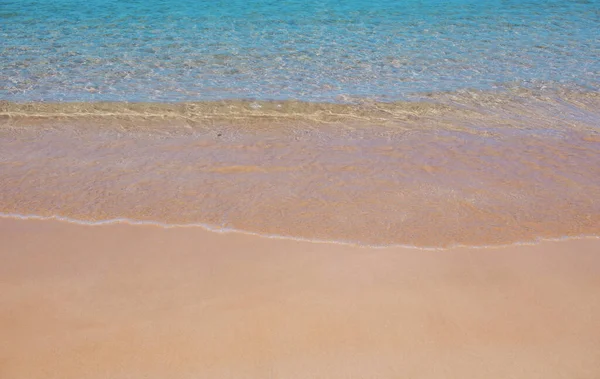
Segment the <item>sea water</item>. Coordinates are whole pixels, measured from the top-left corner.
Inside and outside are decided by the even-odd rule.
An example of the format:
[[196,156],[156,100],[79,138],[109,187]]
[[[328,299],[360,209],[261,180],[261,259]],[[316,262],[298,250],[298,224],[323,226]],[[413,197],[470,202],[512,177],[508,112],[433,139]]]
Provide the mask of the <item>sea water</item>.
[[0,0],[0,99],[12,101],[105,101],[168,102],[223,99],[298,100],[318,102],[346,102],[365,98],[383,101],[406,99],[425,93],[466,89],[485,90],[517,85],[527,87],[574,86],[597,90],[600,85],[600,0],[252,0],[156,0],[134,1],[112,0]]
[[123,220],[167,226],[195,225],[222,231],[236,230],[264,235],[385,246],[397,244],[419,246],[494,245],[600,233],[600,0],[525,0],[481,1],[463,0],[345,1],[323,0],[242,1],[158,0],[136,1],[94,0],[0,1],[0,215],[102,223]]

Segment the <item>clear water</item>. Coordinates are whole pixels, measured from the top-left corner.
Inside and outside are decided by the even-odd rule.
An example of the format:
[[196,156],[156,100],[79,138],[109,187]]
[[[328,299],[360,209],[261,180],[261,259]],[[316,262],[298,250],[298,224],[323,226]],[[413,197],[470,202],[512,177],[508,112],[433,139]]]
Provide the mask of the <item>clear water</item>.
[[171,225],[203,225],[213,230],[240,230],[258,234],[374,245],[450,246],[455,245],[495,245],[549,238],[600,234],[600,0],[581,1],[555,0],[402,0],[284,0],[280,1],[120,0],[0,0],[0,214],[29,215],[96,222],[124,219]]
[[255,1],[149,0],[140,1],[94,0],[0,0],[0,99],[12,101],[175,101],[229,99],[297,99],[310,101],[341,102],[357,97],[384,100],[406,99],[416,94],[470,88],[487,90],[508,84],[522,86],[584,86],[595,91],[600,87],[600,0],[536,0],[395,0],[259,0]]

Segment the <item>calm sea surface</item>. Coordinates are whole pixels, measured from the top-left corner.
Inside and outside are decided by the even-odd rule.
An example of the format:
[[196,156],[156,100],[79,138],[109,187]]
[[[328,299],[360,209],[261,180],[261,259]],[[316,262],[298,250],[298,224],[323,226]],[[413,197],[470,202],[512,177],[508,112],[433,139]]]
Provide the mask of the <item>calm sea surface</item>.
[[344,0],[226,0],[146,0],[142,1],[104,0],[0,0],[0,99],[12,101],[157,101],[164,102],[225,99],[296,99],[309,101],[346,102],[358,97],[385,101],[411,98],[414,94],[470,88],[487,90],[510,85],[538,88],[558,85],[598,89],[600,81],[600,0]]

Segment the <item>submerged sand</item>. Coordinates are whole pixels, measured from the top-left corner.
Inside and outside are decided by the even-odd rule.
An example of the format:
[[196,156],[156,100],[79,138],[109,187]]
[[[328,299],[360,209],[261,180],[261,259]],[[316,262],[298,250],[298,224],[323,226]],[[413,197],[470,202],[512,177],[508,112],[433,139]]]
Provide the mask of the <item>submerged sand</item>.
[[398,248],[375,249],[274,239],[238,234],[218,234],[195,228],[166,228],[120,224],[88,226],[52,221],[2,219],[0,228],[0,377],[15,379],[48,378],[386,378],[565,378],[594,379],[600,375],[600,239],[583,239],[504,248],[433,250]]
[[563,96],[477,93],[447,94],[444,102],[373,103],[359,105],[237,101],[181,104],[67,103],[0,104],[0,213],[22,215],[59,216],[76,220],[101,221],[121,218],[167,224],[201,224],[214,228],[326,241],[341,241],[375,246],[404,245],[428,247],[467,245],[498,245],[552,238],[598,235],[600,231],[600,141],[598,130],[600,97],[596,92]]

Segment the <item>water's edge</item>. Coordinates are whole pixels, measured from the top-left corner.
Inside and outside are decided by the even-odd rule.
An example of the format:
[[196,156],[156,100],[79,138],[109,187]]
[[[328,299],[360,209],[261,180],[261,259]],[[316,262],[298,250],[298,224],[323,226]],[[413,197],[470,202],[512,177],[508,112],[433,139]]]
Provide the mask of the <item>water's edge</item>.
[[19,220],[53,221],[92,227],[95,226],[116,225],[123,224],[135,226],[152,226],[166,229],[179,228],[199,228],[209,232],[223,234],[239,234],[259,237],[261,238],[287,240],[319,244],[332,244],[362,248],[377,249],[402,248],[431,251],[445,251],[459,248],[480,249],[499,249],[514,246],[530,246],[537,245],[544,242],[552,242],[585,239],[600,239],[600,234],[594,235],[564,236],[553,238],[538,237],[530,241],[520,241],[509,244],[497,245],[463,245],[459,244],[441,247],[437,246],[422,246],[398,244],[384,245],[374,245],[355,242],[331,240],[322,240],[280,235],[267,235],[249,231],[226,228],[226,229],[199,223],[191,224],[167,224],[155,221],[147,221],[126,219],[126,218],[92,221],[78,220],[67,217],[57,216],[49,216],[10,214],[0,212],[0,218]]

